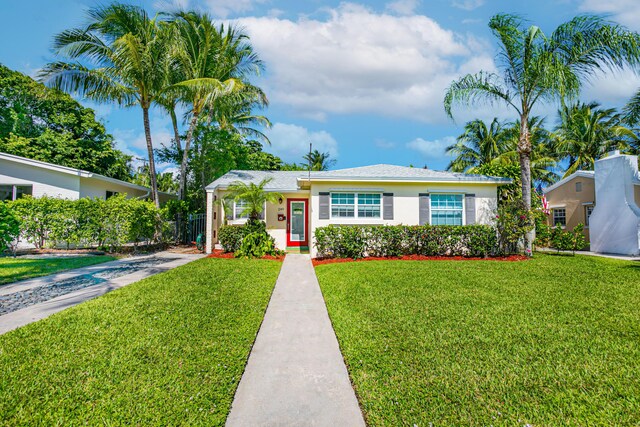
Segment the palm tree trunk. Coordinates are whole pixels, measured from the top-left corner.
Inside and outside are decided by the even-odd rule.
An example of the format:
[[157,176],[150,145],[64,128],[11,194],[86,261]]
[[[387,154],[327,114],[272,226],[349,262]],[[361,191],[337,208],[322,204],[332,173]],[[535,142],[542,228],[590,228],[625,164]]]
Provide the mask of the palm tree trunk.
[[170,115],[171,117],[174,134],[174,138],[176,145],[177,153],[179,154],[182,150],[181,140],[177,121],[177,117],[175,111],[175,109],[171,108],[170,111]]
[[[520,135],[518,145],[518,151],[520,164],[521,180],[522,196],[525,206],[529,211],[531,208],[531,191],[532,187],[531,178],[531,163],[530,159],[531,153],[530,132],[528,126],[528,118],[525,114],[521,116],[520,131]],[[526,234],[525,239],[525,254],[528,256],[532,256],[532,244],[535,237],[535,229]]]
[[146,142],[148,151],[149,163],[149,171],[151,186],[151,195],[155,205],[158,209],[160,207],[159,200],[155,164],[152,141],[151,136],[149,116],[149,108],[143,106],[143,115],[145,135]]
[[180,185],[179,190],[180,200],[185,200],[186,196],[187,170],[189,150],[194,131],[197,124],[198,116],[198,111],[194,110],[190,123],[184,147],[183,154],[180,171]]

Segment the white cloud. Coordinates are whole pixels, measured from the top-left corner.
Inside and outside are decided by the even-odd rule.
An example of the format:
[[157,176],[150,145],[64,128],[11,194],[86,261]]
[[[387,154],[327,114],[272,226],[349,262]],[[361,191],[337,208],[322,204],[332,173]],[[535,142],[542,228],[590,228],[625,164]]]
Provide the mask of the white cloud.
[[276,123],[266,132],[271,142],[271,146],[265,146],[264,150],[280,157],[286,162],[294,162],[298,163],[302,161],[302,157],[309,152],[309,143],[313,143],[313,149],[322,152],[328,152],[333,159],[337,158],[338,152],[338,143],[327,131],[311,131],[298,125],[281,123]]
[[443,138],[430,141],[425,140],[422,138],[417,138],[406,144],[407,148],[414,150],[421,154],[424,159],[431,160],[441,160],[446,157],[446,148],[455,143],[456,139],[452,136],[448,136]]
[[636,75],[632,70],[625,70],[615,72],[601,73],[588,84],[584,88],[581,98],[587,102],[596,101],[604,104],[608,106],[621,106],[627,103],[632,96],[640,89],[640,76]]
[[377,148],[386,149],[386,150],[395,148],[396,147],[396,143],[388,141],[381,139],[376,139],[374,143]]
[[385,9],[396,14],[400,15],[404,15],[406,16],[414,14],[416,9],[419,4],[419,0],[396,0],[385,5]]
[[453,0],[451,5],[457,8],[469,11],[476,9],[484,5],[485,1],[486,0]]
[[240,13],[245,13],[253,10],[256,3],[264,3],[266,0],[206,0],[205,3],[214,16],[214,18],[227,18],[228,16]]
[[605,1],[599,0],[584,0],[581,4],[579,8],[582,11],[611,15],[611,19],[634,30],[640,30],[640,2],[637,0],[609,0]]
[[273,102],[290,106],[301,116],[322,120],[329,114],[368,113],[415,119],[427,122],[442,122],[446,120],[443,110],[443,94],[450,82],[464,73],[494,69],[493,54],[489,48],[470,36],[457,34],[443,28],[434,20],[426,16],[396,16],[385,13],[378,14],[363,6],[350,3],[343,3],[336,8],[327,10],[328,18],[323,20],[304,17],[293,20],[270,17],[251,17],[239,19],[239,23],[246,28],[256,49],[265,61],[267,69],[266,80],[262,83]]

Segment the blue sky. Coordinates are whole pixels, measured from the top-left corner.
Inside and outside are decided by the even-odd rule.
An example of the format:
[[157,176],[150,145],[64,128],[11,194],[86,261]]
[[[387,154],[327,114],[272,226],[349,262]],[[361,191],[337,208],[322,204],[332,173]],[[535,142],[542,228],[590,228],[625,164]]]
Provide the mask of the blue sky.
[[[514,119],[507,110],[490,108],[456,109],[454,123],[445,117],[442,105],[443,91],[451,81],[462,74],[495,68],[496,44],[487,28],[488,19],[498,12],[517,13],[549,32],[559,24],[582,12],[601,13],[635,30],[640,30],[640,0],[549,0],[527,1],[477,0],[397,0],[368,2],[251,0],[151,0],[130,2],[155,11],[179,6],[205,10],[221,20],[233,20],[246,29],[266,66],[266,71],[255,81],[266,90],[272,104],[265,113],[275,125],[267,132],[273,144],[264,148],[288,161],[300,161],[310,142],[321,151],[329,151],[337,160],[337,167],[350,167],[378,163],[388,163],[444,169],[449,161],[443,149],[455,140],[466,120],[477,117],[489,120],[495,116]],[[52,38],[59,31],[82,24],[84,11],[99,2],[88,0],[25,0],[1,2],[0,63],[33,76],[46,62],[55,59],[50,49]],[[79,100],[96,111],[122,150],[145,157],[141,112],[134,108],[125,110],[113,105],[99,105]],[[600,77],[584,90],[583,100],[599,100],[603,105],[619,107],[640,87],[640,79],[629,71]],[[153,111],[152,118],[154,144],[168,143],[171,134],[170,121],[161,111]],[[546,106],[538,111],[552,126],[555,122],[555,106]],[[170,165],[161,165],[161,169],[171,169]]]

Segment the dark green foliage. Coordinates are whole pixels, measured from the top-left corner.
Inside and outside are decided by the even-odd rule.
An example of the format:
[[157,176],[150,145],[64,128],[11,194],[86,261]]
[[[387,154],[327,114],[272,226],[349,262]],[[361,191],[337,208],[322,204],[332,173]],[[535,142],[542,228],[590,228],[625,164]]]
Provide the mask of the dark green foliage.
[[640,345],[640,267],[638,263],[577,255],[573,257],[538,254],[532,259],[519,262],[483,261],[380,261],[321,265],[316,271],[334,330],[368,426],[496,426],[636,426],[640,421]]
[[0,254],[6,250],[11,248],[18,237],[20,232],[20,221],[11,210],[10,210],[5,202],[0,202]]
[[525,235],[534,228],[534,219],[533,212],[527,208],[524,202],[520,199],[516,199],[502,204],[497,210],[496,221],[496,225],[499,237],[498,244],[500,251],[507,254],[519,252],[519,247],[523,242]]
[[240,248],[243,238],[249,233],[246,227],[242,225],[224,225],[220,227],[218,234],[219,241],[222,247],[225,252],[236,252]]
[[377,225],[369,226],[330,225],[325,227],[320,227],[315,230],[315,244],[320,258],[341,258],[390,257],[408,255],[485,257],[496,253],[496,231],[493,227],[482,225],[454,226],[433,226],[429,225],[417,226],[381,226]]
[[0,336],[0,424],[8,426],[94,425],[173,426],[220,426],[224,424],[275,283],[281,264],[275,261],[207,258],[157,275],[58,313],[48,318]]
[[536,221],[535,229],[536,231],[535,246],[540,247],[551,247],[551,241],[552,227],[547,224],[545,215],[540,216],[536,215]]
[[265,231],[261,232],[252,232],[248,234],[243,238],[239,249],[234,254],[236,258],[260,258],[266,255],[274,256],[282,254],[282,251],[280,251],[276,248],[275,239]]
[[39,198],[25,197],[10,203],[10,208],[21,221],[21,237],[40,248],[48,246],[84,247],[101,246],[116,250],[129,242],[155,242],[163,236],[157,232],[162,231],[164,224],[160,210],[156,209],[153,203],[133,198],[128,200],[123,194],[105,200],[84,198],[77,200],[58,199],[44,196]]
[[551,246],[559,251],[571,251],[575,254],[575,250],[583,250],[586,246],[586,239],[583,233],[584,225],[579,223],[573,230],[564,230],[560,227],[553,227],[551,231],[550,242]]
[[85,170],[124,180],[130,179],[131,175],[130,165],[131,157],[116,149],[112,136],[106,133],[104,126],[96,120],[94,111],[81,105],[67,94],[44,86],[29,77],[0,65],[0,151],[37,160]]
[[28,259],[20,256],[13,258],[0,258],[0,285],[8,284],[13,282],[52,274],[65,270],[79,268],[114,260],[116,258],[109,256],[56,257],[52,258]]

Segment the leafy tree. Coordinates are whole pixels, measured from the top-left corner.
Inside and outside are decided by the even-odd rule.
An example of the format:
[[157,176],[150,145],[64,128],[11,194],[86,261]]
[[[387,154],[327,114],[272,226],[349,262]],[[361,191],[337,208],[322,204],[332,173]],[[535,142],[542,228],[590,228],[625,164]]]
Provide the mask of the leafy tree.
[[266,202],[277,203],[278,199],[284,197],[279,192],[269,192],[264,189],[267,184],[273,180],[270,178],[265,178],[257,184],[253,183],[247,183],[240,181],[233,182],[228,189],[229,197],[236,201],[242,200],[246,202],[247,206],[241,213],[243,215],[248,215],[250,220],[255,221],[259,220],[260,215],[263,211]]
[[5,202],[0,202],[0,253],[12,247],[14,243],[18,238],[20,233],[20,222],[14,213],[10,210]]
[[328,152],[322,153],[317,150],[313,150],[313,151],[303,156],[303,159],[307,161],[313,171],[325,171],[330,169],[334,165],[336,161],[334,159],[330,159],[330,155]]
[[108,6],[91,8],[88,12],[88,22],[84,27],[67,30],[57,35],[54,40],[54,49],[57,54],[67,60],[50,63],[41,71],[41,77],[50,85],[68,92],[76,92],[97,102],[116,102],[123,106],[137,105],[142,109],[144,130],[148,154],[152,197],[157,208],[159,204],[155,165],[149,118],[149,109],[168,88],[166,71],[170,67],[166,64],[170,60],[167,29],[157,24],[162,18],[157,16],[152,18],[140,7],[124,4],[114,3]]
[[566,160],[568,164],[564,177],[569,175],[580,169],[592,170],[597,159],[614,149],[627,149],[631,142],[638,139],[635,133],[629,128],[625,126],[622,115],[617,113],[615,109],[606,109],[600,108],[598,103],[593,102],[588,104],[584,103],[563,106],[559,111],[560,122],[556,129],[554,149],[559,160]]
[[96,120],[93,110],[84,107],[65,93],[51,89],[23,74],[0,65],[0,151],[11,154],[84,170],[127,181],[131,177],[130,163],[131,157],[116,149],[112,136],[106,133],[104,126]]
[[464,131],[457,139],[456,143],[447,148],[447,154],[455,156],[446,169],[456,172],[464,172],[470,169],[476,168],[486,164],[490,164],[500,157],[507,150],[508,138],[508,134],[505,130],[504,125],[495,117],[488,127],[482,120],[478,119],[466,123],[464,127]]
[[[452,118],[452,108],[455,104],[500,103],[507,105],[518,114],[520,127],[517,149],[521,171],[522,195],[527,208],[531,208],[531,157],[532,149],[529,119],[535,106],[542,102],[555,102],[566,99],[574,99],[578,96],[583,81],[603,70],[621,68],[628,63],[636,65],[640,56],[638,46],[639,35],[595,15],[581,15],[561,25],[548,36],[537,26],[526,27],[525,21],[516,15],[499,14],[490,19],[489,27],[499,41],[498,65],[502,74],[482,71],[476,74],[468,74],[453,82],[446,91],[444,105],[446,113]],[[526,245],[527,253],[531,253],[533,233],[528,233]]]

